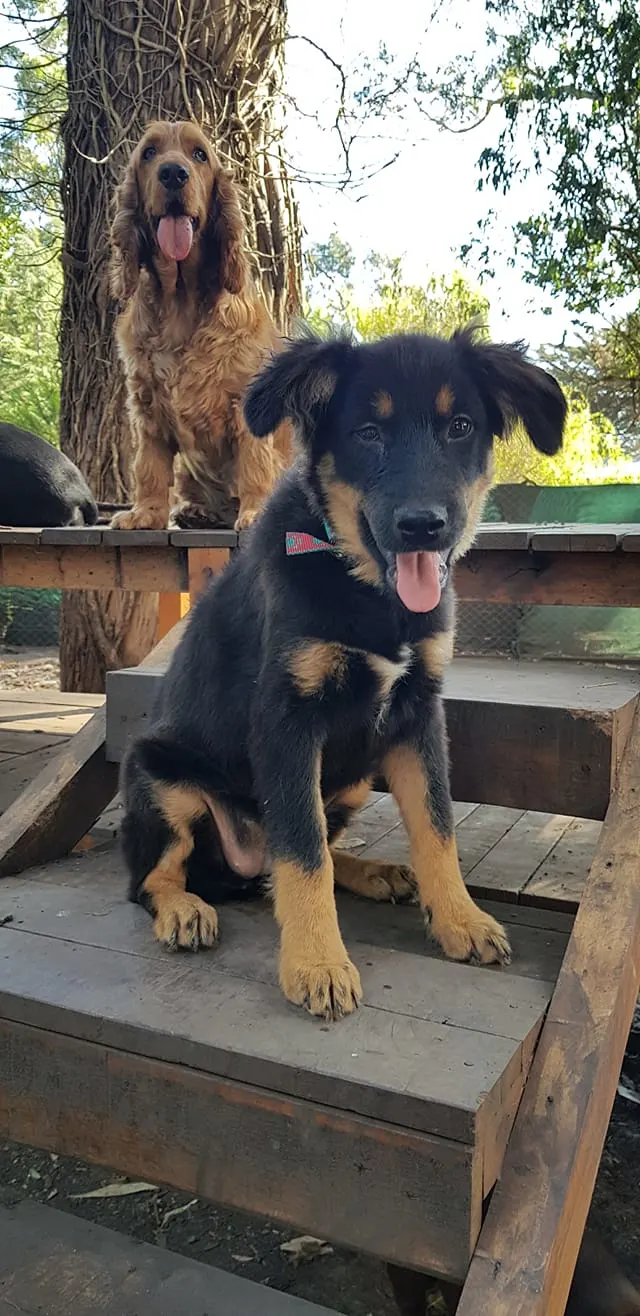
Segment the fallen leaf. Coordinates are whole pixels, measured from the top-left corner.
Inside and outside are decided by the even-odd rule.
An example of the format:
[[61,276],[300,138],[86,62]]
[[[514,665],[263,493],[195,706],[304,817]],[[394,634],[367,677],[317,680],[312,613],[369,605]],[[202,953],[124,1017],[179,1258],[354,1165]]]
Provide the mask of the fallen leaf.
[[255,1259],[253,1256],[237,1254],[232,1254],[232,1259],[236,1262],[242,1264],[246,1264],[251,1262]]
[[291,1261],[296,1266],[304,1262],[310,1261],[320,1256],[324,1256],[333,1254],[333,1248],[324,1241],[311,1236],[301,1236],[280,1245],[280,1249]]
[[70,1200],[82,1200],[104,1198],[114,1198],[148,1192],[158,1191],[158,1185],[143,1182],[135,1182],[131,1183],[112,1183],[86,1193],[71,1195]]
[[364,839],[354,835],[348,834],[332,844],[336,848],[345,850],[356,849],[362,847],[366,844]]
[[170,1220],[186,1212],[196,1204],[198,1199],[193,1199],[181,1206],[166,1211],[161,1222],[161,1230],[166,1227]]

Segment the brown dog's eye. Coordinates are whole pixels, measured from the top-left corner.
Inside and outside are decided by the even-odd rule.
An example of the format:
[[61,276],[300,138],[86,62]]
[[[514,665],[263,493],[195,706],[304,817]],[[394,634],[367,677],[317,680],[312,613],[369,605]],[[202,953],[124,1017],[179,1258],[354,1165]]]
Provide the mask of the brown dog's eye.
[[361,427],[354,431],[355,437],[369,443],[372,442],[376,442],[381,440],[381,436],[380,432],[376,426],[369,424]]
[[198,146],[193,149],[193,158],[199,162],[206,163],[208,158],[205,150],[201,147]]
[[468,416],[460,415],[453,418],[449,424],[447,433],[449,438],[453,440],[468,437],[474,429],[473,423]]
[[148,145],[142,153],[142,160],[147,161],[151,160],[156,154],[156,148],[152,145]]

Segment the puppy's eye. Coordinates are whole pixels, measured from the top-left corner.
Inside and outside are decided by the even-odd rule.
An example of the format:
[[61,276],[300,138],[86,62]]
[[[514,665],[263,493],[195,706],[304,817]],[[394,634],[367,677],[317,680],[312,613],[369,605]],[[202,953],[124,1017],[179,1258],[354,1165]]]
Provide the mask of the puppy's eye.
[[450,421],[447,432],[449,438],[453,440],[460,439],[467,437],[472,433],[474,426],[470,418],[464,415],[460,415],[455,417]]
[[355,430],[354,433],[355,437],[367,443],[377,442],[381,441],[381,436],[380,432],[376,426],[371,424],[367,424]]
[[196,146],[193,151],[193,158],[198,161],[202,163],[206,163],[208,158],[206,152],[202,147]]
[[143,150],[142,155],[142,161],[150,161],[156,154],[156,146],[150,145]]

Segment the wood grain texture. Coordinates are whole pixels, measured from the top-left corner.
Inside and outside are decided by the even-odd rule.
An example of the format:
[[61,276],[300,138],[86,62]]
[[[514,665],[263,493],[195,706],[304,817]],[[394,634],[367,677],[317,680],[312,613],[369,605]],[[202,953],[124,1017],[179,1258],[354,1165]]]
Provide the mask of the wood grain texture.
[[337,1316],[334,1312],[166,1250],[146,1244],[71,1214],[25,1200],[11,1207],[0,1207],[0,1316],[32,1316],[35,1311],[51,1316],[95,1316],[96,1312],[105,1311],[117,1316],[195,1316],[206,1313],[210,1316]]
[[454,575],[457,597],[462,602],[501,603],[523,603],[545,605],[607,607],[640,607],[640,577],[631,552],[616,551],[612,553],[551,551],[537,553],[513,550],[501,552],[472,549],[456,566]]
[[640,706],[638,702],[612,799],[507,1151],[500,1181],[496,1188],[463,1291],[457,1316],[563,1316],[594,1184],[640,980],[640,883],[638,879],[638,822],[640,799]]
[[[0,820],[0,878],[19,872],[30,866],[56,859],[69,851],[88,832],[117,791],[117,768],[106,757],[106,708],[104,704],[41,770],[11,804]],[[166,663],[182,632],[182,622],[154,648],[145,661]]]
[[107,1046],[0,1020],[0,1135],[107,1166],[137,1178],[163,1183],[221,1204],[267,1216],[308,1233],[457,1280],[465,1273],[481,1218],[481,1168],[471,1146],[423,1134],[310,1101],[284,1097],[264,1087],[232,1081],[188,1067],[162,1062]]

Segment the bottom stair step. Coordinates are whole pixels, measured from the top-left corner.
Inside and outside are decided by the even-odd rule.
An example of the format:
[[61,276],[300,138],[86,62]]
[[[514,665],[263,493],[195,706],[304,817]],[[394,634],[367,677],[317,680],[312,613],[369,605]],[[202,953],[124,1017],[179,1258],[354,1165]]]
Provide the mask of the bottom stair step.
[[22,1202],[13,1207],[0,1207],[0,1316],[92,1316],[101,1311],[114,1316],[328,1316],[338,1316],[328,1310],[157,1247],[143,1243],[55,1209],[30,1202]]

